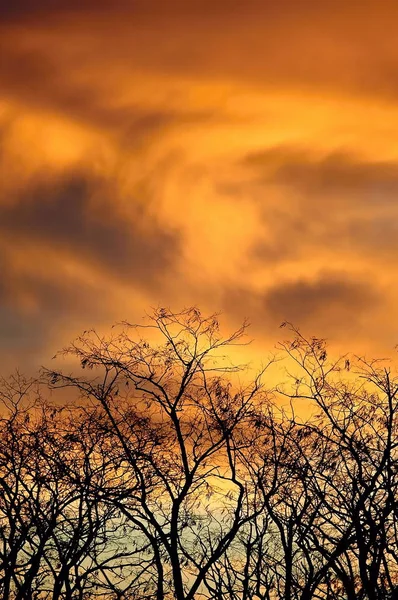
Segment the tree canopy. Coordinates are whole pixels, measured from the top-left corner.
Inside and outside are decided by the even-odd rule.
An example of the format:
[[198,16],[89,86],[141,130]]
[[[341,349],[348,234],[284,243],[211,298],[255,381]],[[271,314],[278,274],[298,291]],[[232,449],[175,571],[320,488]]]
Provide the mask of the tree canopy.
[[[279,345],[281,385],[267,388],[267,366],[250,381],[244,366],[232,365],[227,352],[232,346],[246,343],[246,325],[223,338],[217,316],[204,317],[195,307],[178,313],[163,309],[156,310],[141,327],[125,323],[106,338],[87,331],[61,354],[75,365],[70,372],[45,368],[35,380],[17,374],[1,381],[0,506],[0,592],[4,600],[174,599],[179,600],[350,600],[398,598],[398,378],[390,366],[350,355],[330,360],[325,340],[305,337],[290,324],[284,324],[288,339]],[[304,398],[314,408],[308,420],[298,415],[295,406]],[[55,390],[64,390],[61,402]]]

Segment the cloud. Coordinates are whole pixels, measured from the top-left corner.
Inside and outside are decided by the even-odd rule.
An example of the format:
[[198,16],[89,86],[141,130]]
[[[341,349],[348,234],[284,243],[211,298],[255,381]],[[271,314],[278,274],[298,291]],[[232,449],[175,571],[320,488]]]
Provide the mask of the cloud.
[[18,366],[24,370],[38,367],[49,358],[70,335],[76,335],[81,328],[93,326],[108,318],[111,311],[112,288],[102,288],[95,282],[86,281],[66,269],[55,253],[41,255],[41,261],[35,262],[34,258],[23,254],[23,261],[14,248],[7,247],[3,238],[0,247],[0,265],[2,276],[0,286],[0,339],[1,373],[4,374]]
[[319,152],[310,152],[304,148],[286,147],[268,148],[263,152],[251,153],[243,159],[243,165],[253,169],[259,180],[266,183],[277,184],[292,188],[306,197],[311,196],[322,197],[335,202],[345,202],[347,195],[353,203],[356,199],[362,204],[375,202],[392,203],[395,199],[398,188],[398,163],[394,161],[371,161],[355,156],[348,152],[334,152],[319,156]]
[[[398,193],[398,163],[393,160],[370,160],[348,152],[332,152],[328,153],[292,146],[280,146],[248,154],[240,163],[243,173],[241,186],[259,207],[264,231],[263,239],[257,239],[253,245],[253,258],[266,261],[271,264],[283,261],[301,260],[314,254],[344,256],[348,259],[369,257],[374,261],[396,260],[398,249],[397,234],[398,206],[396,200]],[[237,197],[239,197],[239,184],[235,184]]]
[[61,251],[89,264],[112,277],[130,279],[138,287],[151,287],[172,268],[180,250],[178,234],[159,224],[154,217],[148,217],[140,205],[134,205],[134,198],[131,202],[131,215],[121,214],[117,203],[116,190],[105,181],[85,173],[67,173],[60,179],[32,182],[29,188],[12,204],[0,205],[0,230],[4,236],[12,238],[13,242],[45,246],[50,251]]
[[[101,74],[96,63],[95,49],[91,50],[82,43],[81,54],[81,65],[76,63],[76,57],[69,57],[68,50],[52,56],[48,52],[48,47],[40,35],[29,42],[29,35],[25,45],[13,45],[6,39],[0,40],[0,52],[8,57],[0,67],[1,95],[29,105],[30,109],[62,113],[63,118],[68,117],[76,123],[92,127],[100,131],[121,133],[124,139],[136,144],[151,139],[153,135],[188,124],[206,122],[213,118],[213,112],[209,110],[190,110],[182,108],[178,110],[152,97],[149,102],[139,89],[143,85],[136,73],[125,73],[127,80],[112,77],[112,66],[106,74]],[[87,77],[82,77],[82,71],[85,67],[88,71]],[[110,77],[109,85],[105,84]]]
[[66,170],[61,174],[54,172],[36,173],[19,188],[16,184],[9,194],[0,196],[0,268],[2,276],[0,284],[0,340],[1,372],[4,373],[19,364],[25,369],[40,365],[83,329],[108,323],[127,317],[137,317],[136,298],[150,298],[155,305],[160,301],[174,275],[180,251],[180,235],[177,230],[158,220],[148,197],[137,202],[133,196],[121,199],[121,191],[115,181],[92,172],[87,164],[81,171]]
[[302,279],[295,281],[277,284],[264,295],[263,304],[264,312],[268,313],[270,317],[279,321],[287,320],[305,326],[311,325],[315,327],[320,326],[339,329],[347,326],[348,322],[359,318],[365,312],[377,308],[380,298],[374,287],[374,282],[368,281],[357,281],[346,275],[331,273],[323,273],[314,281]]
[[224,296],[224,308],[227,314],[234,315],[237,320],[249,316],[255,337],[268,336],[274,337],[280,324],[284,321],[288,321],[314,335],[331,337],[335,340],[352,338],[356,341],[365,335],[371,335],[377,320],[371,321],[385,304],[381,288],[377,282],[365,278],[363,274],[326,271],[318,273],[315,277],[293,278],[272,284],[263,291],[240,287],[226,289]]
[[[367,314],[387,315],[397,294],[396,275],[398,207],[396,201],[397,184],[396,141],[398,133],[395,68],[398,61],[395,26],[396,1],[351,3],[335,0],[283,0],[275,2],[232,0],[97,0],[17,0],[0,7],[0,89],[0,125],[15,116],[1,141],[0,238],[6,273],[0,300],[5,337],[22,352],[24,331],[27,346],[57,349],[60,325],[67,319],[85,327],[94,320],[125,318],[133,290],[145,308],[164,300],[216,309],[227,306],[227,319],[240,311],[253,320],[261,332],[286,318],[343,335],[362,326]],[[385,286],[386,306],[380,298],[381,279]],[[124,296],[124,301],[116,301],[113,290]],[[386,340],[383,328],[374,334]]]
[[[73,37],[73,52],[69,51],[69,71],[87,69],[95,62],[107,64],[110,59],[115,65],[167,74],[175,74],[260,83],[267,86],[302,88],[311,87],[325,91],[335,90],[395,98],[397,90],[394,74],[398,54],[395,42],[395,20],[398,10],[395,0],[352,2],[326,0],[321,3],[314,0],[283,0],[277,3],[257,0],[217,0],[191,0],[187,2],[180,0],[100,1],[85,0],[81,2],[61,0],[28,1],[21,0],[1,9],[6,28],[27,23],[30,29],[18,38],[17,32],[2,43],[2,52],[10,53],[17,43],[24,45],[34,29],[43,36],[44,44],[56,45],[58,58],[66,68],[61,56]],[[56,40],[52,34],[55,29],[59,35]],[[87,55],[87,45],[92,47]]]

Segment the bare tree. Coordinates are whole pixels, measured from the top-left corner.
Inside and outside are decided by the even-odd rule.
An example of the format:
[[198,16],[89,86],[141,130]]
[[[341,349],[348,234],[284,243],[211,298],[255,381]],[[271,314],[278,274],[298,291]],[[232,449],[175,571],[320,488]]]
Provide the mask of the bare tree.
[[327,569],[333,572],[333,580],[339,579],[347,598],[367,598],[374,600],[396,594],[398,579],[396,545],[396,529],[398,449],[397,397],[398,379],[381,361],[368,361],[359,357],[343,357],[336,361],[328,361],[326,343],[316,338],[306,339],[295,329],[295,339],[281,346],[300,368],[294,375],[294,388],[289,395],[297,399],[302,398],[311,400],[319,411],[306,426],[305,431],[315,439],[314,451],[316,457],[318,448],[325,448],[325,459],[314,467],[314,459],[307,460],[305,487],[322,500],[322,527],[317,526],[317,550],[327,559],[315,582],[304,588],[309,598],[327,574]]
[[[226,338],[221,338],[217,317],[203,318],[195,308],[178,314],[162,309],[154,312],[148,325],[141,327],[126,326],[121,333],[107,340],[92,333],[82,337],[64,353],[79,358],[81,367],[89,371],[89,377],[69,375],[52,371],[48,373],[53,386],[60,387],[68,386],[78,390],[82,398],[97,408],[101,425],[112,440],[115,473],[120,474],[119,486],[98,492],[102,501],[117,507],[128,523],[142,538],[142,556],[129,584],[129,589],[144,597],[155,596],[159,600],[169,596],[182,600],[192,600],[204,591],[207,574],[224,555],[242,527],[252,516],[244,510],[246,483],[242,476],[242,451],[249,451],[250,441],[247,431],[256,403],[260,401],[261,387],[259,377],[252,383],[235,390],[225,375],[237,372],[238,367],[228,364],[222,354],[230,346],[242,343],[245,326]],[[151,344],[142,337],[142,332],[161,334],[161,343]]]
[[[74,364],[72,373],[46,369],[40,381],[29,381],[18,375],[1,382],[0,481],[0,590],[4,600],[117,600],[197,600],[365,600],[398,599],[398,378],[386,363],[349,356],[330,361],[325,341],[306,337],[290,326],[291,339],[279,345],[286,362],[279,363],[285,382],[272,391],[262,389],[261,374],[249,382],[249,371],[228,361],[228,348],[245,343],[245,326],[226,338],[222,337],[216,315],[205,319],[195,308],[176,313],[159,308],[139,327],[125,323],[108,338],[88,331],[61,354]],[[304,400],[313,412],[304,419],[299,406]]]
[[115,573],[131,559],[131,553],[122,550],[126,540],[119,514],[115,507],[101,503],[91,491],[112,484],[113,464],[106,453],[106,439],[98,439],[97,425],[93,428],[93,414],[73,407],[51,406],[40,397],[40,385],[17,376],[3,382],[1,390],[3,404],[0,455],[0,590],[4,599],[25,600],[38,597],[56,599],[64,598],[85,599],[103,594],[108,576],[117,579]]

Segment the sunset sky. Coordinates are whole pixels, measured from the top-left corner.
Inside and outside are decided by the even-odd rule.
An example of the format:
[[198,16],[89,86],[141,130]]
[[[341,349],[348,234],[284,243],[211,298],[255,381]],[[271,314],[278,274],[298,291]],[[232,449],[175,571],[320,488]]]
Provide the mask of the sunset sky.
[[280,334],[280,321],[290,320],[310,334],[328,337],[336,347],[377,355],[391,351],[398,342],[398,324],[395,319],[398,294],[398,2],[394,0],[124,0],[16,0],[0,3],[0,328],[1,374],[17,366],[28,368],[46,363],[58,349],[86,327],[108,328],[114,321],[139,319],[151,306],[168,305],[175,309],[196,304],[205,312],[223,311],[225,325],[233,327],[248,316],[258,353],[271,349]]

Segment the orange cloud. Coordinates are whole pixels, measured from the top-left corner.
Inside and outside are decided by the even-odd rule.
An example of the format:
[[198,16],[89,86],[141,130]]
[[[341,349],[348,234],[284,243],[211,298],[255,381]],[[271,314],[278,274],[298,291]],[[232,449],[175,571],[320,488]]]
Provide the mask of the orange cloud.
[[279,321],[292,318],[316,335],[329,335],[338,343],[349,338],[361,348],[389,349],[398,339],[392,320],[398,293],[396,278],[398,119],[394,71],[398,58],[395,29],[396,3],[293,0],[270,2],[151,0],[135,2],[46,2],[21,2],[1,9],[0,54],[7,59],[0,64],[0,244],[3,281],[0,296],[0,324],[4,330],[3,354],[13,344],[11,364],[27,354],[37,360],[52,354],[78,327],[103,326],[118,318],[136,319],[148,305],[167,304],[179,306],[197,303],[207,310],[224,309],[229,323],[247,315],[256,325],[261,349],[269,347],[278,332]]

